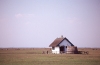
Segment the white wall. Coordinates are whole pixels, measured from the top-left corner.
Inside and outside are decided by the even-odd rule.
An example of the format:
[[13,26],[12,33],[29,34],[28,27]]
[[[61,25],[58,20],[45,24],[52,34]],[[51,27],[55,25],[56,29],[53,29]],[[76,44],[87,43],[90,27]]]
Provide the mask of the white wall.
[[57,54],[61,53],[60,52],[60,51],[59,47],[55,47],[54,51],[52,48],[52,53]]

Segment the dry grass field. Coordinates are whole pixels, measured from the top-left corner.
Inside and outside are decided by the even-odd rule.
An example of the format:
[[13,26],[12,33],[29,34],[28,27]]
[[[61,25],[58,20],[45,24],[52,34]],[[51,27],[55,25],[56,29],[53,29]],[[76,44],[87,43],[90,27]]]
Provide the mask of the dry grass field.
[[[80,48],[77,50],[82,51],[87,51],[90,53],[88,54],[51,54],[51,50],[48,48],[7,48],[9,49],[5,48],[0,48],[0,65],[100,65],[100,49],[98,48],[99,49],[95,48]],[[49,54],[42,54],[43,52],[44,50],[44,52],[49,51]]]

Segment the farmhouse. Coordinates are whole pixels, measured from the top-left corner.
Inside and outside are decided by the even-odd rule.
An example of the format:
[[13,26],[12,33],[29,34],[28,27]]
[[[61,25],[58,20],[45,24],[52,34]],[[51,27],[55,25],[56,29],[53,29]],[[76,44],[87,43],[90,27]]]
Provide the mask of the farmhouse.
[[65,37],[61,36],[60,38],[56,38],[49,46],[50,47],[52,47],[52,53],[56,54],[65,53],[75,53],[77,51],[77,47],[76,47]]

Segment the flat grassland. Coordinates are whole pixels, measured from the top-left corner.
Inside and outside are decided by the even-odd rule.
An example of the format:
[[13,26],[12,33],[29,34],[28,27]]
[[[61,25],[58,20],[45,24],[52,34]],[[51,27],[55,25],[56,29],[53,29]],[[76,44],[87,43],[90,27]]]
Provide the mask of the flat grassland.
[[[88,54],[51,54],[51,52],[50,48],[7,48],[9,49],[5,48],[0,48],[0,65],[100,65],[100,48],[80,48],[77,50],[82,51],[87,51],[90,53]],[[49,54],[46,54],[46,51],[49,51]],[[42,54],[44,50],[45,54]]]

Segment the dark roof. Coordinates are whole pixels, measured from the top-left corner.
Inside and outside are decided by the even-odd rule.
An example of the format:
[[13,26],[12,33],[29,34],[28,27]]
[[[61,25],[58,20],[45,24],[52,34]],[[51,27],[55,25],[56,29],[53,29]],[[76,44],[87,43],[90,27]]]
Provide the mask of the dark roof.
[[63,40],[67,40],[71,45],[71,46],[75,46],[66,38],[57,38],[48,46],[51,47],[55,47],[59,45]]

